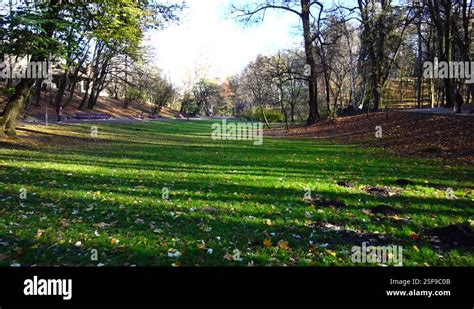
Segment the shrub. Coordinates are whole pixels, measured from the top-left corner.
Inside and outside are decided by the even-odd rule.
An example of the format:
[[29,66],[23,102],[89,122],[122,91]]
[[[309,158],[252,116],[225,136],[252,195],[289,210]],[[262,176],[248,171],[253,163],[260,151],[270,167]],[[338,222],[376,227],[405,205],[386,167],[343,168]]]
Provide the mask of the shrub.
[[[240,117],[249,121],[265,122],[265,120],[260,110],[256,110],[255,112],[252,112],[252,110],[246,110],[240,113]],[[284,116],[280,111],[272,109],[264,109],[265,114],[269,123],[275,123],[284,122]]]

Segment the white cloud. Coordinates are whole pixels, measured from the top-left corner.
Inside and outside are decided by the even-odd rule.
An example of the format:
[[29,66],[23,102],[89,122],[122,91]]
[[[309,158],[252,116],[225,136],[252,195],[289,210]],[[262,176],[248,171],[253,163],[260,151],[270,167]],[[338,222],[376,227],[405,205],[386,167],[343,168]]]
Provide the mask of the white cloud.
[[189,73],[194,72],[194,67],[206,64],[210,66],[209,78],[222,78],[240,71],[249,62],[259,54],[273,53],[280,49],[284,49],[299,45],[302,39],[297,33],[298,17],[290,13],[275,12],[268,12],[263,23],[246,27],[234,20],[227,19],[227,13],[232,0],[187,0],[188,7],[180,24],[172,26],[163,31],[151,33],[148,44],[156,49],[156,56],[155,63],[165,71],[176,84],[183,84]]

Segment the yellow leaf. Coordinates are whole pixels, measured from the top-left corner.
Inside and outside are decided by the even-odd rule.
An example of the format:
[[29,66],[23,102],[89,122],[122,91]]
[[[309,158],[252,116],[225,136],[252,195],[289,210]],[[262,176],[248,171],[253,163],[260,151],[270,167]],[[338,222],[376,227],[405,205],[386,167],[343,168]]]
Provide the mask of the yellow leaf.
[[272,247],[272,241],[267,239],[266,238],[263,242],[264,247],[267,248]]
[[415,245],[413,245],[413,249],[418,252],[420,251],[418,247]]
[[266,219],[265,222],[266,225],[271,226],[272,226],[273,223],[272,222],[270,219]]
[[280,240],[278,243],[278,247],[283,250],[287,250],[289,247],[288,242],[283,240]]
[[327,253],[332,256],[335,257],[337,256],[336,252],[331,250],[325,250],[326,252]]
[[111,244],[115,245],[119,243],[120,241],[120,240],[113,238],[112,237]]

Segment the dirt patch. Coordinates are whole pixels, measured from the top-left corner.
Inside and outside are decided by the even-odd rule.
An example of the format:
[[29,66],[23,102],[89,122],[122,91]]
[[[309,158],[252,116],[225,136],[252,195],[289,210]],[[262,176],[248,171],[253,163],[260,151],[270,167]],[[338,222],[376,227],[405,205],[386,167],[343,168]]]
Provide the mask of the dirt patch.
[[392,238],[390,235],[370,233],[355,229],[347,229],[344,225],[336,223],[324,222],[315,222],[312,226],[313,229],[317,230],[322,232],[323,234],[320,240],[322,242],[333,243],[336,238],[338,242],[349,244],[359,245],[364,242],[365,242],[369,245],[375,246],[380,245],[388,245],[392,242]]
[[412,181],[404,179],[399,179],[395,181],[395,183],[396,185],[404,187],[405,186],[414,185],[416,184]]
[[422,233],[431,237],[430,241],[436,246],[446,248],[467,248],[474,249],[474,231],[473,227],[467,224],[460,224],[456,225],[452,225],[445,227],[435,228],[431,229],[427,229]]
[[401,211],[394,208],[390,206],[384,205],[379,205],[379,206],[372,208],[368,211],[371,211],[369,212],[375,215],[394,216],[401,215],[402,213]]
[[339,186],[347,188],[353,188],[354,186],[351,182],[347,181],[338,181],[337,184]]
[[365,186],[363,189],[369,194],[376,197],[395,197],[399,196],[402,191],[401,189],[398,189],[380,186],[373,187],[369,186]]
[[324,201],[317,201],[313,204],[317,207],[330,207],[341,208],[345,208],[346,206],[346,204],[344,202],[338,201],[322,200]]

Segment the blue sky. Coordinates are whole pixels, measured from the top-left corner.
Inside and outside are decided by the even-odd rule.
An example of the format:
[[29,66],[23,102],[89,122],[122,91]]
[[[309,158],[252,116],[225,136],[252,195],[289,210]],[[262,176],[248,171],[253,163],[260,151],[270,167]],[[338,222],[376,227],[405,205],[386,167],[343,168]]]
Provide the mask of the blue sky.
[[246,27],[236,21],[228,18],[231,3],[235,4],[248,2],[252,4],[256,0],[187,0],[188,7],[185,11],[180,25],[171,26],[163,31],[150,33],[146,45],[152,46],[155,50],[155,62],[171,79],[175,84],[182,85],[194,72],[196,67],[202,66],[209,67],[208,78],[224,78],[241,70],[259,54],[270,54],[282,49],[301,46],[302,38],[298,34],[299,21],[297,15],[276,11],[268,12],[263,23]]

